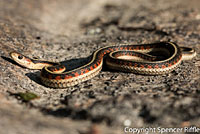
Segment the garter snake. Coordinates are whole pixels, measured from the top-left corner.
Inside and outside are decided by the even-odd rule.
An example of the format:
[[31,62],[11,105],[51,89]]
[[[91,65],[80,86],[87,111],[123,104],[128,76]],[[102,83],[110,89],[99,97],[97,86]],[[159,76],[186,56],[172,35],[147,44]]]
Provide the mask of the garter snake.
[[194,49],[185,47],[179,47],[176,43],[168,42],[161,42],[157,43],[148,44],[132,45],[127,45],[109,46],[97,49],[92,55],[90,62],[78,68],[74,69],[70,71],[66,71],[66,67],[62,64],[34,59],[32,59],[17,52],[11,52],[10,54],[13,60],[22,66],[31,69],[41,69],[41,73],[40,77],[43,84],[49,87],[58,88],[63,88],[73,86],[86,80],[90,79],[95,76],[101,71],[104,57],[106,57],[106,63],[109,68],[122,71],[148,75],[155,75],[164,74],[168,73],[176,68],[180,64],[182,60],[189,60],[195,57],[196,53]]

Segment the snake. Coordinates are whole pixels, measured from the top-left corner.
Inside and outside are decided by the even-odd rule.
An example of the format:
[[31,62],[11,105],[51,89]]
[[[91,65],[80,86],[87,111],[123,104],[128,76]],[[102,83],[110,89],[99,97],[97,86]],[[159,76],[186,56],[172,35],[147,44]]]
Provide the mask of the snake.
[[11,58],[17,63],[22,66],[31,69],[37,69],[41,70],[40,77],[42,83],[46,86],[52,88],[64,88],[71,87],[88,80],[91,79],[95,76],[100,72],[102,68],[103,62],[105,62],[108,69],[118,70],[124,72],[130,72],[138,74],[147,75],[161,75],[169,73],[177,68],[183,60],[190,60],[196,56],[196,52],[193,48],[185,47],[179,47],[176,43],[172,42],[155,42],[157,43],[141,44],[118,44],[120,45],[102,47],[94,51],[89,62],[81,66],[71,70],[67,70],[67,66],[64,65],[58,62],[54,62],[36,59],[27,57],[20,53],[15,51],[10,53]]

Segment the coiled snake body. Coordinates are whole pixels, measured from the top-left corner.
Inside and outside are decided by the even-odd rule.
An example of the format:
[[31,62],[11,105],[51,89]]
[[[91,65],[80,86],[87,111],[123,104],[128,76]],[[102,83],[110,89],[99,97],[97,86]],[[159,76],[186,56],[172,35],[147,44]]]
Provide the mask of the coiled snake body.
[[74,69],[70,71],[66,71],[66,67],[60,63],[56,63],[47,61],[43,61],[29,58],[17,52],[13,52],[10,54],[13,60],[19,64],[30,69],[41,69],[41,73],[40,77],[43,84],[49,87],[58,88],[63,88],[73,86],[79,83],[90,79],[95,76],[101,71],[103,62],[103,58],[107,55],[106,62],[107,66],[112,69],[128,72],[132,72],[140,74],[151,75],[155,75],[164,74],[168,73],[176,68],[180,64],[182,60],[188,60],[193,58],[197,54],[192,48],[180,47],[176,44],[171,42],[159,42],[159,43],[136,45],[130,45],[110,46],[101,48],[97,50],[93,53],[92,58],[90,62],[78,68]]

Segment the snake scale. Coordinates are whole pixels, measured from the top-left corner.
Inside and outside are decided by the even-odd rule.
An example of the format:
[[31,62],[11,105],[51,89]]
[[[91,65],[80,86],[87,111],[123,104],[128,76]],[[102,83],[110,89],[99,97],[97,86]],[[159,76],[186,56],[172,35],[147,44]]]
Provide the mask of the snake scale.
[[92,58],[89,63],[77,68],[70,71],[66,71],[66,66],[61,64],[47,61],[32,59],[17,52],[11,52],[10,55],[14,61],[23,66],[30,69],[41,69],[41,73],[40,78],[42,83],[48,87],[57,88],[63,88],[73,86],[77,84],[90,79],[95,76],[101,71],[103,62],[105,57],[107,57],[105,61],[108,67],[108,68],[125,72],[131,72],[139,74],[152,75],[159,75],[168,73],[175,69],[181,62],[183,60],[189,60],[195,57],[196,53],[194,49],[186,47],[179,47],[176,43],[170,42],[157,42],[159,43],[131,45],[133,44],[127,45],[126,44],[115,46],[111,46],[103,47],[98,49],[92,54]]

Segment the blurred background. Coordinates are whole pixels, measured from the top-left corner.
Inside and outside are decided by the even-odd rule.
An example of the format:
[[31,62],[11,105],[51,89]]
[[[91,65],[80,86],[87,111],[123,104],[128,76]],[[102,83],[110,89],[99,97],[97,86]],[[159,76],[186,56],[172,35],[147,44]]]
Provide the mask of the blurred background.
[[[0,134],[7,134],[73,134],[122,134],[126,126],[134,128],[137,127],[181,127],[200,126],[200,60],[199,55],[193,60],[182,63],[178,69],[169,74],[162,76],[145,76],[119,72],[114,72],[105,69],[97,76],[91,80],[70,88],[57,90],[45,87],[40,83],[38,71],[30,70],[22,68],[13,63],[9,58],[10,51],[18,51],[28,56],[59,62],[62,61],[69,61],[74,64],[85,64],[88,60],[88,56],[98,48],[109,45],[124,44],[132,44],[149,43],[161,41],[173,41],[182,46],[194,47],[198,54],[200,50],[200,0],[87,0],[0,0],[0,71]],[[21,94],[19,94],[29,92],[36,94],[39,98],[26,101]]]

